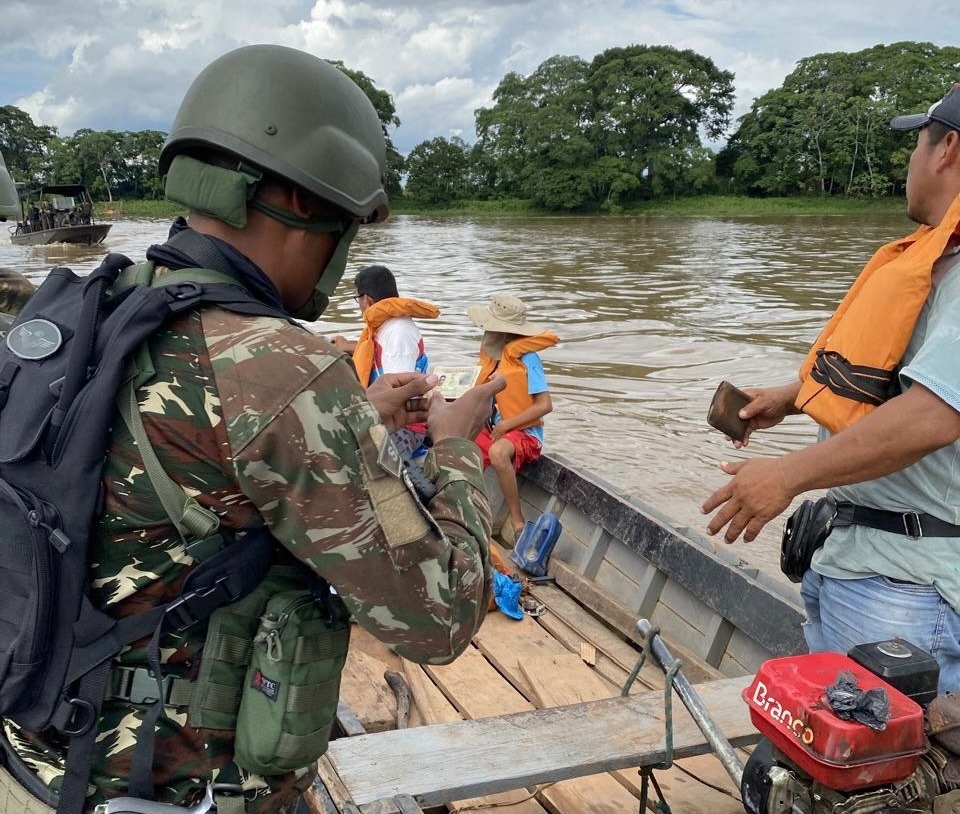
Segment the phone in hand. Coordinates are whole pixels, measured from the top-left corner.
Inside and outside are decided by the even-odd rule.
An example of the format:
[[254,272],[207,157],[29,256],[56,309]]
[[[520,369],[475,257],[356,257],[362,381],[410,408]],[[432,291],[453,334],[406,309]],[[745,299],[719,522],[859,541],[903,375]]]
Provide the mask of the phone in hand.
[[742,441],[746,434],[748,422],[739,417],[739,411],[752,400],[750,396],[727,381],[722,381],[715,392],[708,410],[707,419],[708,424],[726,435],[735,441]]

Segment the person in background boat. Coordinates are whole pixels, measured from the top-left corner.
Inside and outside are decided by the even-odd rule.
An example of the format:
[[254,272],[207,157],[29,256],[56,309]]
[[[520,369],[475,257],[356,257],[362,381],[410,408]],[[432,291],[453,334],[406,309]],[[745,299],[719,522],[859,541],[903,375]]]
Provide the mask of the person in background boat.
[[[419,398],[432,390],[437,378],[421,374],[385,374],[364,391],[350,363],[325,340],[280,317],[317,320],[342,274],[350,243],[360,225],[388,217],[389,207],[383,184],[387,148],[374,106],[345,74],[318,57],[283,46],[259,45],[233,50],[213,62],[192,82],[159,157],[167,197],[191,213],[175,221],[167,242],[147,250],[157,276],[179,269],[213,266],[279,316],[243,315],[212,307],[184,314],[158,330],[148,343],[155,370],[137,392],[142,419],[162,468],[200,504],[216,513],[226,531],[269,528],[278,560],[294,558],[334,587],[357,622],[409,660],[442,664],[462,653],[484,617],[488,601],[490,514],[475,437],[504,381],[502,376],[452,402]],[[175,599],[196,565],[159,500],[133,437],[117,417],[103,477],[103,513],[91,543],[91,600],[119,618]],[[201,801],[210,783],[227,784],[217,810],[277,814],[307,810],[300,798],[316,774],[313,760],[302,771],[263,778],[234,763],[235,732],[228,728],[194,728],[184,706],[170,707],[157,722],[151,784],[158,802],[191,806]],[[109,798],[126,795],[140,758],[138,729],[150,710],[111,678],[99,725],[87,810]],[[64,779],[63,740],[3,723],[3,732],[36,785],[59,789]],[[386,432],[415,420],[427,421],[434,443],[422,470],[436,491],[429,499],[419,497],[394,463]],[[208,623],[202,622],[159,639],[165,677],[193,684],[205,649]],[[143,641],[123,654],[123,669],[147,669]],[[236,714],[236,692],[217,695]],[[29,799],[22,787],[3,796],[5,801]],[[204,689],[215,695],[224,688],[211,682]],[[225,651],[243,644],[219,639]],[[0,791],[12,778],[1,772]]]
[[901,637],[932,653],[940,663],[940,692],[960,690],[960,424],[960,134],[960,82],[925,113],[899,116],[891,121],[893,130],[917,132],[906,181],[907,215],[921,226],[910,236],[882,247],[866,266],[811,349],[795,382],[776,388],[747,390],[754,398],[740,413],[753,431],[774,426],[789,414],[804,412],[821,424],[821,443],[774,458],[720,464],[731,479],[704,502],[703,512],[717,511],[706,528],[713,535],[725,529],[725,541],[752,540],[803,491],[825,488],[839,507],[828,536],[803,577],[801,592],[807,616],[805,635],[811,651],[847,651],[856,644]]
[[539,352],[556,344],[558,340],[557,334],[528,320],[526,306],[518,297],[511,294],[500,293],[493,295],[488,304],[468,306],[467,313],[474,324],[484,330],[481,342],[479,362],[482,369],[478,380],[482,383],[498,372],[507,379],[507,387],[496,396],[491,418],[475,440],[483,454],[483,466],[493,466],[507,507],[514,536],[518,538],[525,526],[516,474],[521,467],[540,458],[544,438],[542,418],[552,411],[552,401]]
[[41,229],[40,212],[35,203],[31,202],[28,208],[29,228],[31,232],[39,231]]
[[47,200],[42,204],[42,225],[44,230],[55,228],[57,214],[51,201]]

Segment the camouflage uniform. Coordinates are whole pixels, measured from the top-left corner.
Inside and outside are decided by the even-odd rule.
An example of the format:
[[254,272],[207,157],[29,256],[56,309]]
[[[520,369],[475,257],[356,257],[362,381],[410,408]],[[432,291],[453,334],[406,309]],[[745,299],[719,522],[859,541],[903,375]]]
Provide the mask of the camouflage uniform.
[[[177,318],[149,341],[157,375],[137,392],[146,430],[167,473],[222,520],[222,527],[239,531],[266,524],[279,542],[336,588],[359,623],[407,659],[442,664],[464,650],[483,618],[489,562],[490,509],[484,494],[478,447],[463,438],[437,442],[424,468],[439,489],[413,540],[371,496],[367,473],[375,470],[377,452],[369,430],[380,423],[348,359],[324,340],[279,319],[243,316],[212,307]],[[137,449],[123,422],[116,420],[105,474],[106,503],[91,554],[93,601],[120,617],[175,599],[192,562],[152,488]],[[211,779],[236,782],[232,731],[188,728],[186,708],[167,709],[157,727],[154,780],[161,801],[193,804]],[[87,804],[125,793],[135,736],[146,707],[108,700],[104,705],[92,778],[95,789]],[[4,729],[17,751],[48,786],[58,788],[62,775],[63,743],[17,730],[7,721]],[[256,814],[288,811],[312,778],[287,776],[270,778],[242,777]],[[161,639],[162,656],[172,674],[195,675],[206,630],[203,624]],[[131,648],[120,657],[124,665],[147,666],[143,647]]]

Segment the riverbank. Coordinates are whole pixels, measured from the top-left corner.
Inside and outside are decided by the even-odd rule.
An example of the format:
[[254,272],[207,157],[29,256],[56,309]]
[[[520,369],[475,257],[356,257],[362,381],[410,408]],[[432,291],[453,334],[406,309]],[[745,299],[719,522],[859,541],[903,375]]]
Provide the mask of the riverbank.
[[[701,196],[675,199],[664,199],[633,203],[615,213],[596,213],[600,218],[609,214],[624,216],[756,217],[776,215],[846,215],[899,213],[904,211],[904,198],[861,199],[813,196],[807,197],[757,198],[741,196]],[[474,217],[548,216],[555,217],[565,214],[536,209],[529,201],[514,199],[491,201],[465,201],[441,207],[421,206],[402,199],[393,203],[393,214],[425,215],[433,217],[469,216]],[[123,200],[97,204],[95,214],[99,219],[108,220],[119,218],[171,218],[183,213],[183,207],[164,200]]]

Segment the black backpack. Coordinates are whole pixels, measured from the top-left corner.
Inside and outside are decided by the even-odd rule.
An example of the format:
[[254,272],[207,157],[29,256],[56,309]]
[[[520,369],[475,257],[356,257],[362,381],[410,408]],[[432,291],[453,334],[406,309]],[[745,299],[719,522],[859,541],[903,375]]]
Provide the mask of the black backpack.
[[[83,810],[100,708],[113,657],[127,644],[152,635],[147,657],[158,684],[158,698],[139,735],[130,776],[130,795],[152,799],[151,771],[154,724],[163,706],[158,637],[164,630],[183,629],[252,590],[271,564],[273,541],[265,531],[244,539],[244,544],[231,548],[229,535],[218,533],[216,519],[203,536],[220,542],[189,576],[179,599],[169,605],[118,621],[94,607],[89,598],[88,547],[102,504],[102,470],[119,399],[125,420],[140,420],[133,394],[137,384],[132,360],[147,338],[171,317],[209,303],[239,313],[288,318],[258,301],[230,277],[200,268],[168,273],[149,284],[117,284],[118,277],[132,262],[121,255],[110,254],[90,276],[81,278],[65,267],[53,270],[24,307],[0,347],[0,715],[29,731],[55,730],[69,737],[69,755],[57,812],[79,812]],[[140,446],[145,461],[153,452]]]

